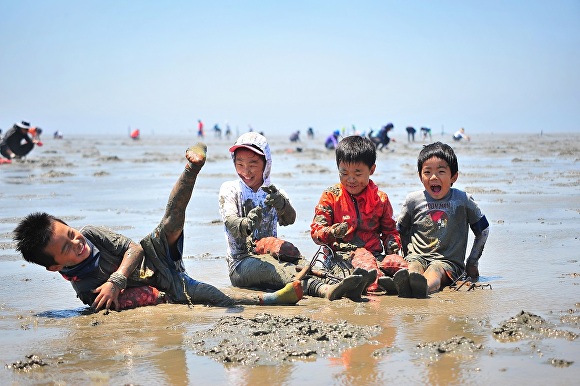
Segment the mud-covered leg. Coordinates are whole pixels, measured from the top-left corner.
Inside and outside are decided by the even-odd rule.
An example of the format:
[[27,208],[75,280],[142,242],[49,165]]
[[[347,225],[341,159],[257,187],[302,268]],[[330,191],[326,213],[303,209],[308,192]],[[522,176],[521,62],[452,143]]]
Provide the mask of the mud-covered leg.
[[229,296],[220,290],[213,286],[205,283],[198,283],[194,288],[188,288],[189,301],[194,304],[204,304],[223,307],[230,307],[236,305],[292,305],[297,303],[303,296],[302,287],[299,281],[289,283],[283,288],[277,291],[271,293],[243,294]]
[[165,233],[169,244],[172,249],[175,248],[175,243],[182,233],[185,222],[185,215],[198,174],[205,163],[207,147],[202,143],[199,143],[187,149],[185,155],[188,162],[187,163],[184,170],[174,185],[168,199],[165,213],[162,221],[163,227]]
[[193,304],[200,304],[224,307],[230,307],[237,304],[234,299],[212,285],[206,283],[198,282],[194,285],[188,285],[187,289],[188,301]]

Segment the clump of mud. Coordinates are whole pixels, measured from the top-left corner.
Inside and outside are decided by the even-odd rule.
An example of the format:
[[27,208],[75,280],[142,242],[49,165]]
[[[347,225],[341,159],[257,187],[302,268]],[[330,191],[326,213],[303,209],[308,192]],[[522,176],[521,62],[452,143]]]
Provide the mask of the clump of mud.
[[495,339],[501,342],[512,342],[527,339],[556,338],[564,338],[570,340],[576,340],[577,334],[573,332],[559,329],[539,316],[522,310],[519,314],[506,321],[500,326],[492,330],[492,332]]
[[19,371],[23,371],[27,372],[40,367],[49,365],[45,361],[38,356],[33,354],[26,356],[27,360],[23,361],[17,361],[11,364],[6,364],[6,368],[15,370]]
[[223,317],[209,330],[197,332],[189,339],[190,343],[199,354],[210,356],[218,362],[248,365],[273,365],[300,359],[304,360],[339,356],[344,349],[368,343],[371,338],[379,334],[381,330],[381,326],[359,326],[350,324],[345,321],[338,321],[334,323],[327,323],[299,315],[290,317],[261,313],[252,318],[246,319],[236,316]]
[[485,346],[476,343],[470,338],[458,336],[455,336],[451,338],[440,342],[424,343],[417,345],[418,350],[427,352],[431,356],[438,356],[445,353],[466,354],[471,354],[483,350]]
[[559,368],[565,368],[570,366],[575,362],[573,361],[569,361],[561,359],[557,359],[553,358],[548,360],[548,363],[553,366]]

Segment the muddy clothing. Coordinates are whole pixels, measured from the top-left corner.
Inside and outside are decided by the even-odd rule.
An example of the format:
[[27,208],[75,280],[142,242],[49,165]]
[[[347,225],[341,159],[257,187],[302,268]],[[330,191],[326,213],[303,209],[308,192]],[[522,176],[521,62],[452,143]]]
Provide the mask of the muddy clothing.
[[[240,179],[231,181],[224,182],[220,188],[219,195],[219,209],[224,225],[224,229],[227,245],[227,259],[230,276],[241,261],[252,253],[247,244],[248,238],[252,240],[259,240],[265,237],[277,237],[277,224],[284,226],[292,224],[295,216],[289,216],[290,212],[295,213],[285,192],[279,190],[286,201],[284,209],[278,210],[265,204],[268,193],[261,188],[255,192]],[[244,138],[246,144],[249,143],[263,153],[266,162],[263,174],[263,186],[270,186],[270,174],[272,161],[270,148],[264,137],[256,133],[247,133],[239,138]],[[239,225],[242,219],[246,218],[251,210],[258,206],[262,208],[262,219],[251,235],[245,234]],[[232,159],[235,163],[235,153],[231,152]]]
[[[144,258],[139,267],[127,279],[127,288],[150,286],[164,292],[171,303],[201,303],[217,305],[232,305],[232,300],[216,288],[208,284],[199,282],[189,277],[185,271],[182,259],[183,245],[183,233],[177,243],[178,256],[171,256],[166,238],[160,224],[155,230],[140,242],[144,250]],[[80,231],[87,240],[91,249],[91,256],[76,266],[64,268],[60,272],[63,277],[70,281],[78,296],[83,303],[88,305],[92,304],[97,295],[93,290],[109,280],[111,274],[118,269],[131,242],[129,238],[111,231],[103,227],[85,226]]]
[[[227,220],[246,218],[251,210],[259,206],[262,208],[262,219],[260,223],[249,236],[254,240],[258,240],[264,237],[272,236],[277,237],[277,225],[289,225],[284,217],[279,217],[277,211],[272,207],[268,207],[264,203],[267,193],[260,188],[256,193],[241,181],[229,181],[222,184],[219,193],[219,207],[220,213],[224,222],[224,229],[228,247],[227,254],[227,261],[231,271],[237,264],[239,260],[244,258],[249,252],[247,242],[248,235],[242,233],[239,227],[227,227]],[[284,192],[280,190],[280,193],[288,200]]]
[[292,282],[297,273],[295,264],[287,262],[280,261],[268,254],[261,255],[252,255],[240,260],[233,272],[230,275],[231,284],[237,287],[277,290],[282,288],[288,283]]
[[418,261],[425,267],[432,262],[442,265],[451,279],[455,280],[464,270],[469,228],[473,231],[476,239],[469,260],[476,264],[483,250],[487,235],[489,225],[486,218],[470,195],[453,187],[443,199],[435,200],[425,191],[418,191],[410,193],[403,204],[397,223],[397,227],[401,235],[405,258],[409,261]]
[[[393,214],[393,210],[387,194],[380,190],[371,179],[366,189],[360,194],[356,196],[351,195],[339,184],[334,185],[323,192],[318,204],[315,209],[315,214],[311,226],[311,236],[315,243],[328,245],[336,252],[347,252],[352,251],[354,247],[364,248],[376,256],[386,253],[390,243],[394,242],[400,246],[400,240]],[[348,230],[344,239],[336,239],[331,232],[331,225],[346,222],[348,226]]]
[[[266,289],[279,289],[291,281],[296,274],[295,265],[287,263],[280,263],[275,259],[266,255],[257,255],[253,253],[251,241],[261,239],[265,237],[276,237],[278,224],[283,226],[293,224],[295,213],[287,196],[283,191],[279,190],[286,201],[286,205],[281,211],[264,204],[268,193],[261,188],[255,192],[240,179],[223,183],[219,192],[219,209],[224,225],[224,229],[227,246],[227,260],[230,278],[232,285],[240,287],[250,287]],[[263,186],[270,186],[270,174],[272,161],[270,148],[265,138],[257,133],[245,133],[238,141],[243,138],[245,144],[250,144],[262,152],[266,161],[263,173]],[[258,206],[262,208],[262,219],[250,235],[244,234],[241,223],[248,215],[250,211]],[[235,153],[231,152],[232,159],[235,163]]]
[[21,127],[13,126],[5,135],[0,142],[0,153],[5,157],[9,159],[11,158],[7,150],[11,150],[16,156],[22,157],[26,155],[34,148],[34,144],[32,139],[27,132],[23,133]]
[[[228,245],[226,258],[232,285],[242,287],[251,287],[267,289],[279,289],[291,281],[296,272],[293,264],[279,264],[275,258],[266,259],[266,255],[256,256],[251,249],[248,238],[255,241],[268,236],[277,237],[277,224],[286,224],[279,220],[278,215],[275,209],[266,207],[264,203],[267,193],[260,189],[256,193],[241,181],[230,181],[222,184],[219,194],[220,213],[224,222],[224,229],[226,240]],[[238,226],[228,226],[228,222],[237,219],[241,220],[247,216],[249,211],[258,206],[262,207],[262,219],[259,225],[250,236],[243,234]]]

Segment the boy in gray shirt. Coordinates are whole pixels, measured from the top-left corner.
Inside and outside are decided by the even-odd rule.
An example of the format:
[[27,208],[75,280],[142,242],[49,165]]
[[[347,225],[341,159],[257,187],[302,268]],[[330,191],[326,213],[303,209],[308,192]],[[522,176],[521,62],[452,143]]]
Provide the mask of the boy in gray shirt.
[[[471,196],[465,192],[451,187],[458,177],[458,164],[456,155],[449,145],[438,142],[423,147],[418,158],[418,173],[425,190],[408,193],[397,222],[397,228],[401,237],[405,258],[409,263],[408,270],[400,270],[393,277],[400,297],[426,298],[428,294],[433,293],[450,284],[464,272],[474,281],[479,278],[478,263],[488,236],[489,223]],[[470,227],[475,236],[471,252],[464,264]]]

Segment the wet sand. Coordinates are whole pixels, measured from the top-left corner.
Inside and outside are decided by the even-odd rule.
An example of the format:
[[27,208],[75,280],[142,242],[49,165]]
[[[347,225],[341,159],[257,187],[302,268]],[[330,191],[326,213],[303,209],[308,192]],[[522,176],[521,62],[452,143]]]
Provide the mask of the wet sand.
[[[236,385],[297,384],[373,384],[402,382],[406,384],[575,384],[580,376],[579,322],[580,308],[580,134],[508,135],[472,135],[472,142],[452,143],[449,135],[432,137],[450,143],[458,153],[460,174],[456,187],[471,192],[491,223],[490,236],[480,263],[481,284],[491,284],[492,289],[444,291],[421,300],[384,296],[368,297],[366,302],[356,303],[346,299],[332,302],[310,297],[291,307],[239,307],[228,309],[199,306],[163,305],[118,312],[90,314],[76,297],[69,283],[56,274],[23,262],[14,250],[11,231],[21,217],[33,211],[47,210],[77,227],[87,224],[106,225],[137,240],[152,230],[161,218],[169,191],[181,170],[185,147],[197,139],[152,137],[136,141],[124,138],[68,137],[62,140],[48,139],[23,162],[0,166],[0,320],[0,362],[5,365],[0,372],[0,384],[162,384],[181,385],[232,384]],[[280,338],[280,348],[260,354],[263,361],[227,361],[208,350],[221,342],[206,335],[224,318],[259,319],[262,312],[277,318],[271,331],[288,332],[283,319],[324,328],[341,322],[379,332],[336,352],[305,341],[303,354],[263,364],[296,341]],[[217,206],[217,192],[222,181],[236,178],[225,141],[208,137],[208,158],[190,204],[185,232],[185,264],[191,276],[231,291],[225,260],[225,242]],[[321,147],[322,138],[292,144],[285,138],[272,138],[273,161],[272,181],[289,194],[299,216],[294,226],[279,228],[279,236],[292,242],[309,258],[317,249],[309,237],[309,224],[322,189],[338,181],[333,155]],[[422,188],[416,173],[416,158],[423,142],[408,143],[403,133],[395,133],[396,142],[379,154],[374,181],[389,194],[396,216],[407,192]],[[239,335],[223,336],[252,344],[267,333],[240,327]]]

